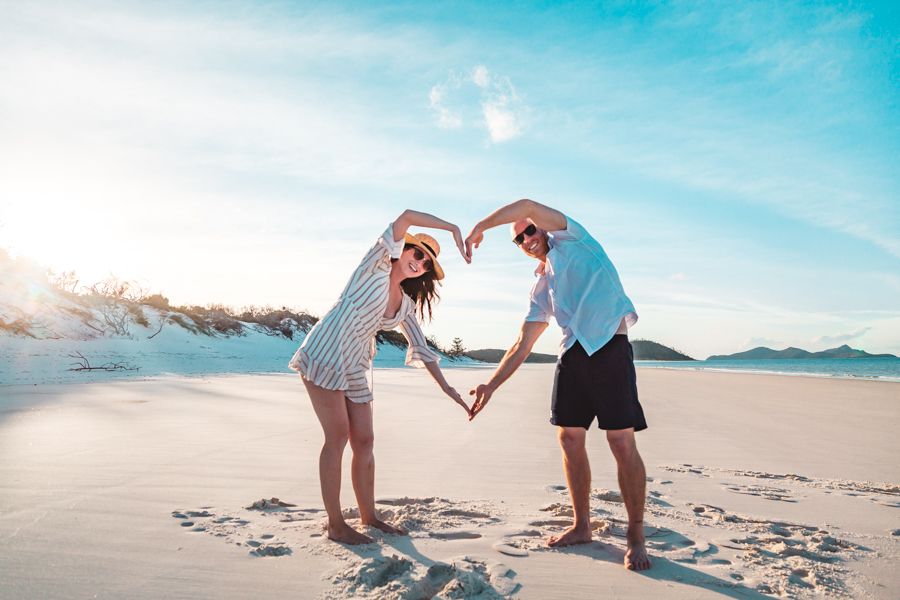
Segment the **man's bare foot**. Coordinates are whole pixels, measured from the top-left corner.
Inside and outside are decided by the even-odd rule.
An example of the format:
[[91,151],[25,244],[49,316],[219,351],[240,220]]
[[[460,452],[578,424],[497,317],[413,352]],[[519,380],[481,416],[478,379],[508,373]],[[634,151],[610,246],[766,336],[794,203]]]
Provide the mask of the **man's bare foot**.
[[554,536],[549,539],[547,543],[549,547],[560,547],[579,544],[588,543],[592,542],[592,532],[590,525],[578,526],[574,525],[558,536]]
[[329,523],[326,530],[328,539],[335,541],[352,545],[356,545],[370,543],[373,539],[357,531],[345,523],[333,525]]
[[646,550],[643,531],[643,522],[637,522],[635,523],[630,523],[628,531],[626,535],[627,543],[627,550],[624,557],[624,565],[626,569],[638,571],[649,569],[652,566]]
[[362,521],[363,524],[377,529],[388,534],[399,535],[408,535],[408,532],[403,529],[387,523],[379,519],[378,518]]

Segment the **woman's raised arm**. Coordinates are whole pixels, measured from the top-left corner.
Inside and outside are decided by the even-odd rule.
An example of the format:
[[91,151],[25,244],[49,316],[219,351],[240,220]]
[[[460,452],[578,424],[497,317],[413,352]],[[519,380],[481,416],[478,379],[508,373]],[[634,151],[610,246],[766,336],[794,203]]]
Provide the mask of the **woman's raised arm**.
[[459,251],[468,264],[472,261],[466,254],[462,236],[459,227],[454,224],[427,213],[407,209],[393,222],[393,232],[394,240],[398,241],[402,240],[408,229],[412,226],[446,230],[450,232]]

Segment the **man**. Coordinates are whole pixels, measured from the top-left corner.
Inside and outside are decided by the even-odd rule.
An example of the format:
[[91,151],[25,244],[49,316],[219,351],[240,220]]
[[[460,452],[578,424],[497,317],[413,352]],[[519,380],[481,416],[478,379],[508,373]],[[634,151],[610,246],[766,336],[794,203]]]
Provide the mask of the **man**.
[[550,423],[557,426],[565,473],[574,512],[574,526],[547,542],[552,547],[591,542],[590,517],[591,472],[585,445],[587,431],[596,416],[600,428],[605,430],[609,445],[617,463],[619,484],[629,520],[624,566],[632,571],[650,568],[644,540],[643,519],[646,489],[645,468],[636,446],[634,433],[647,427],[637,393],[632,349],[627,337],[627,328],[638,320],[634,307],[624,292],[616,271],[600,244],[575,221],[558,211],[528,199],[523,199],[501,208],[477,224],[465,240],[468,258],[482,242],[484,231],[511,222],[513,241],[529,256],[539,261],[537,280],[531,292],[531,306],[516,343],[508,350],[488,382],[478,386],[469,393],[475,396],[471,419],[485,408],[497,388],[513,374],[529,354],[535,342],[548,326],[549,317],[553,316],[564,332],[553,387]]

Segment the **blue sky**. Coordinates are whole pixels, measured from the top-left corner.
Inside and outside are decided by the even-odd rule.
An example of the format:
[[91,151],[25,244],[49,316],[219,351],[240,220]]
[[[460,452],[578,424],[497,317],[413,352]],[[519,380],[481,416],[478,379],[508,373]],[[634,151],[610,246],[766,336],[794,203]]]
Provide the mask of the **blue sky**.
[[[900,353],[900,113],[898,105],[898,10],[889,3],[459,3],[431,6],[421,3],[8,3],[0,32],[0,244],[58,270],[77,270],[86,282],[114,273],[184,303],[269,304],[326,312],[370,243],[404,207],[426,210],[459,224],[464,231],[494,208],[523,196],[557,207],[585,225],[608,250],[641,317],[631,337],[655,339],[699,357],[764,345],[819,349],[845,343],[872,351]],[[532,266],[499,229],[490,234],[471,267],[452,254],[449,237],[439,234],[447,277],[436,320],[426,328],[445,343],[459,335],[468,347],[506,347],[513,341],[527,306]],[[551,328],[537,349],[553,353],[560,335]]]

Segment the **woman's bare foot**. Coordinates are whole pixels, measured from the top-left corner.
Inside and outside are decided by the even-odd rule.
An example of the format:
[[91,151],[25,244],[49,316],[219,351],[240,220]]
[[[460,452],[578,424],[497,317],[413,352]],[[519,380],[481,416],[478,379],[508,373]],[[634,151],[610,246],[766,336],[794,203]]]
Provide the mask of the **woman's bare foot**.
[[376,518],[362,521],[363,524],[377,529],[387,534],[400,535],[408,535],[408,532],[401,528],[394,526]]
[[359,532],[352,528],[345,522],[333,525],[329,523],[326,530],[328,539],[335,541],[352,545],[356,545],[370,543],[373,539]]
[[645,546],[642,522],[630,523],[626,537],[627,541],[627,550],[624,557],[624,565],[626,569],[638,571],[649,569],[651,565]]
[[589,524],[585,525],[574,525],[558,536],[551,537],[547,542],[549,547],[560,547],[578,544],[589,543],[592,541],[592,531]]

